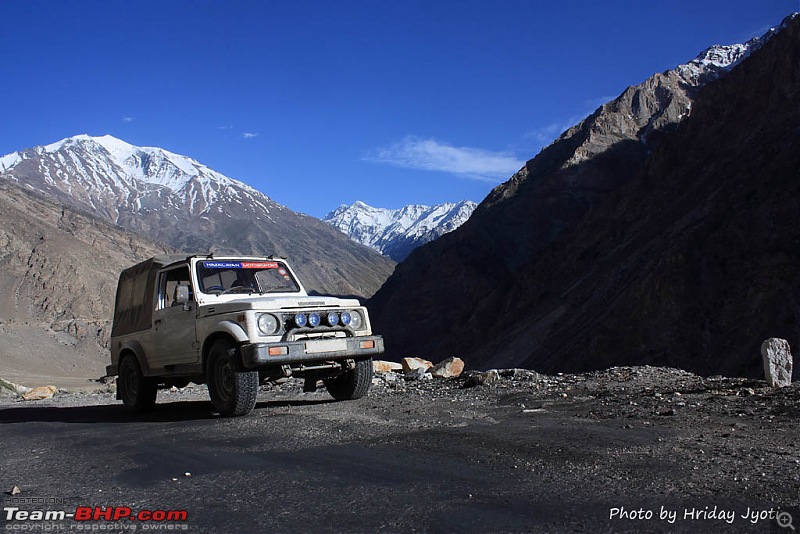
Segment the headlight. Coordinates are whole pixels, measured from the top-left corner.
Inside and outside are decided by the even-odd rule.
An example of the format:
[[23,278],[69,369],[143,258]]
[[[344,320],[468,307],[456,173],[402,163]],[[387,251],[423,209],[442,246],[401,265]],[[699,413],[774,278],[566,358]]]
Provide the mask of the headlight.
[[315,327],[319,326],[320,322],[320,316],[315,312],[313,312],[309,314],[308,319],[308,325],[311,327]]
[[346,311],[345,311],[341,313],[340,317],[340,321],[343,326],[348,326],[351,322],[351,316],[350,312]]
[[354,330],[358,330],[362,329],[364,325],[364,321],[362,316],[360,312],[354,310],[350,312],[351,321],[350,319],[350,327]]
[[258,328],[262,334],[267,335],[273,335],[277,333],[280,328],[280,323],[278,319],[274,316],[270,314],[260,314],[257,320],[257,324]]
[[331,327],[336,326],[339,322],[339,317],[336,312],[328,312],[326,315],[326,324]]
[[296,326],[301,328],[305,326],[308,323],[306,315],[302,313],[299,313],[295,315],[293,319]]

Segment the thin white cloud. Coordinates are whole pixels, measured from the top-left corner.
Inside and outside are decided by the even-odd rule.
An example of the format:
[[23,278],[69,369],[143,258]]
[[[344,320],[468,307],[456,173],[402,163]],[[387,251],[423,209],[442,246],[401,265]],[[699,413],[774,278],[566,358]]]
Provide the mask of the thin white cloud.
[[524,138],[533,140],[542,147],[549,145],[569,129],[578,124],[587,117],[595,112],[602,105],[617,98],[613,96],[603,96],[598,98],[588,99],[583,101],[582,106],[585,111],[540,127],[526,133]]
[[543,146],[548,145],[563,133],[568,128],[575,124],[575,123],[569,121],[553,123],[535,129],[525,134],[525,137],[533,140]]
[[584,100],[583,103],[585,107],[593,112],[598,108],[604,104],[616,99],[620,95],[611,95],[609,96],[603,96],[591,99]]
[[134,117],[130,116],[124,116],[122,119],[123,122],[129,123],[134,121],[135,119]]
[[230,126],[219,126],[218,129],[221,130],[231,130],[233,129],[233,125],[228,125]]
[[249,139],[257,137],[259,134],[260,133],[244,132],[243,134],[243,138],[245,139]]
[[387,147],[374,149],[363,158],[363,160],[406,168],[449,173],[461,177],[497,183],[518,171],[526,163],[516,158],[513,154],[506,152],[494,152],[472,147],[457,147],[432,139],[425,139],[413,136],[408,136],[399,142]]

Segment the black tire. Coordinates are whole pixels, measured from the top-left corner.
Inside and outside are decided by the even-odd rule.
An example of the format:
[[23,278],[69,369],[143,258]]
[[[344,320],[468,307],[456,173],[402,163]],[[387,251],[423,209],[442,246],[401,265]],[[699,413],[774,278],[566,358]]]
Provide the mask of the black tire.
[[373,370],[372,357],[365,360],[360,360],[356,362],[355,369],[348,371],[336,377],[325,379],[324,383],[330,395],[337,400],[353,400],[363,397],[367,392],[371,384],[373,375]]
[[207,368],[207,381],[210,398],[215,410],[223,416],[241,416],[249,414],[255,406],[258,390],[259,379],[258,371],[249,371],[242,369],[236,354],[236,347],[228,341],[220,339],[214,342],[209,352]]
[[129,355],[123,358],[119,368],[118,385],[120,396],[124,404],[129,410],[139,413],[150,411],[154,408],[156,402],[157,390],[157,384],[153,379],[145,377],[135,356]]

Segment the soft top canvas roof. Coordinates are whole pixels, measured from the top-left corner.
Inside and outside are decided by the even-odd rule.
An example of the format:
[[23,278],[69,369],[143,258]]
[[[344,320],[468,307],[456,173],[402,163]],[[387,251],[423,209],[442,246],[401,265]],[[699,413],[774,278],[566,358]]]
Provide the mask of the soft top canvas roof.
[[114,337],[144,330],[151,327],[154,306],[153,299],[155,295],[156,275],[157,271],[171,264],[185,260],[192,256],[182,255],[164,255],[151,258],[122,271],[118,283],[111,336]]

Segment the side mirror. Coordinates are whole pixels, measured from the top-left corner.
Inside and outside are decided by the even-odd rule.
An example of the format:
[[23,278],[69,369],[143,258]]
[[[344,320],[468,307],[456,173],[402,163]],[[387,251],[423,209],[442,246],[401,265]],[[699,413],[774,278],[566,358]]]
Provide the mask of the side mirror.
[[180,304],[184,304],[185,305],[190,302],[190,297],[189,299],[190,291],[190,286],[186,285],[178,285],[176,288],[175,301]]

